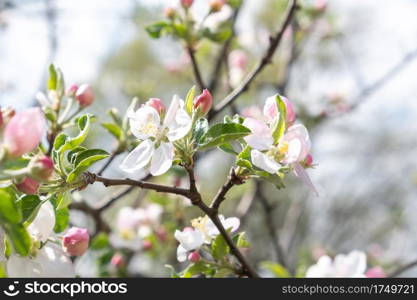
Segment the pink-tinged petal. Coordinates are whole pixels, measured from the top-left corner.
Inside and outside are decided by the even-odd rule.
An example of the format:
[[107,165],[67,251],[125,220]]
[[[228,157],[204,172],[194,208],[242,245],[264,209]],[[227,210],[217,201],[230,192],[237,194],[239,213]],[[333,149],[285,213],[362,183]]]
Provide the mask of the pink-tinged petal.
[[176,115],[178,110],[180,107],[180,100],[178,96],[176,95],[174,95],[166,114],[163,124],[164,126],[169,127],[169,124],[173,123],[175,120]]
[[8,123],[4,132],[4,139],[8,152],[11,157],[18,157],[34,150],[39,144],[43,135],[44,135],[46,129],[45,124],[45,120],[42,111],[38,108],[32,108],[16,114]]
[[183,107],[185,106],[183,100],[179,99],[178,96],[174,96],[174,98],[171,104],[164,121],[164,125],[168,128],[167,138],[171,141],[175,141],[182,138],[190,132],[192,124],[192,121],[190,117]]
[[285,97],[281,97],[286,106],[286,111],[287,117],[286,115],[286,120],[288,124],[292,124],[295,122],[296,118],[296,113],[293,105],[291,101],[290,101]]
[[130,152],[126,158],[123,161],[120,167],[123,171],[130,173],[137,172],[144,169],[148,164],[155,150],[154,147],[154,143],[150,140],[145,140],[138,145],[134,150]]
[[166,109],[166,108],[164,104],[161,99],[157,98],[150,98],[146,103],[146,105],[153,107],[160,115],[164,113]]
[[365,275],[366,277],[371,278],[386,278],[387,276],[384,270],[380,267],[374,267],[370,269],[365,273]]
[[303,161],[307,156],[310,152],[311,148],[311,144],[308,132],[306,128],[302,124],[298,124],[290,127],[286,133],[283,138],[283,142],[286,142],[288,145],[288,151],[286,156],[283,161],[283,163],[289,164],[291,163]]
[[253,164],[257,167],[271,174],[273,174],[277,173],[281,166],[280,164],[265,154],[257,150],[252,150],[251,153],[251,159]]
[[318,198],[319,194],[317,190],[311,180],[308,174],[304,168],[302,167],[300,163],[297,162],[293,164],[294,168],[294,172],[297,177],[313,191]]
[[278,110],[276,102],[276,96],[272,96],[272,97],[267,98],[263,109],[263,113],[266,118],[267,118],[268,122],[272,123],[278,116],[279,113]]
[[169,170],[172,165],[172,163],[174,156],[174,148],[172,144],[170,143],[161,143],[161,144],[155,151],[151,162],[150,171],[153,176],[158,176],[163,174]]
[[146,139],[150,137],[155,137],[160,129],[160,118],[158,112],[155,108],[146,105],[138,109],[133,115],[131,111],[128,111],[130,129],[133,135],[134,135],[139,139]]
[[75,227],[71,227],[63,237],[63,247],[66,253],[71,256],[80,256],[84,254],[87,250],[89,245],[89,241],[90,237],[87,229]]
[[250,129],[252,133],[244,138],[247,143],[253,148],[259,150],[267,150],[273,143],[273,139],[271,131],[269,127],[265,123],[255,119],[251,118],[246,118],[243,123],[243,127],[244,126]]

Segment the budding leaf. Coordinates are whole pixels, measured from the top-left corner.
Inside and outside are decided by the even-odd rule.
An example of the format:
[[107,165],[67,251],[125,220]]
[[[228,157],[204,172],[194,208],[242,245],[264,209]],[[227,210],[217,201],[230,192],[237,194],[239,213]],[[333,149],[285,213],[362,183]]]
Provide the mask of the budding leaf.
[[273,128],[272,134],[274,139],[274,144],[277,144],[280,140],[284,134],[286,127],[286,115],[287,115],[285,102],[281,99],[280,95],[277,94],[275,98],[278,111],[279,114]]
[[20,209],[22,213],[22,222],[24,222],[31,223],[36,216],[39,209],[41,205],[41,201],[38,195],[24,195],[16,201],[16,203]]
[[203,144],[199,145],[199,150],[204,150],[221,145],[225,143],[228,143],[233,141],[244,137],[250,134],[252,132],[248,128],[242,125],[233,123],[229,123],[225,124],[217,124],[211,127],[205,135],[203,136],[202,140],[204,141]]
[[80,132],[76,137],[71,138],[66,135],[67,134],[62,133],[57,137],[54,143],[54,149],[60,153],[62,153],[65,151],[73,149],[83,143],[87,137],[91,124],[91,115],[87,114],[86,114],[78,118],[77,122]]
[[193,86],[188,92],[186,96],[185,102],[185,106],[186,110],[189,115],[192,115],[193,109],[193,103],[195,95],[196,86]]
[[57,72],[55,67],[52,63],[49,67],[49,76],[47,84],[48,90],[56,90],[57,86],[57,82],[58,78]]
[[207,119],[203,118],[199,120],[198,120],[195,125],[193,131],[193,138],[196,144],[200,144],[204,142],[203,138],[209,129],[209,125]]
[[122,128],[117,125],[118,124],[112,123],[101,123],[102,127],[104,128],[119,141],[124,139],[124,134]]
[[281,189],[286,187],[285,186],[283,180],[284,174],[280,173],[275,174],[271,174],[265,171],[256,171],[255,174],[270,182],[270,183],[274,184],[277,189]]
[[184,278],[190,278],[195,275],[204,274],[205,274],[212,271],[209,265],[205,264],[202,262],[196,262],[198,263],[191,264],[184,272],[181,277]]
[[213,257],[217,260],[221,260],[223,258],[229,253],[230,249],[223,237],[223,236],[219,234],[214,240],[211,246],[211,249]]
[[77,155],[74,162],[74,167],[75,167],[69,174],[67,178],[67,182],[69,183],[73,183],[79,176],[87,170],[95,163],[99,161],[108,157],[109,155],[106,151],[99,149],[90,149],[83,152],[82,152]]
[[146,26],[145,29],[149,35],[151,37],[156,39],[160,38],[163,34],[168,33],[171,31],[172,31],[172,26],[168,23],[164,21],[160,21],[153,24]]
[[107,234],[103,232],[101,232],[95,236],[91,243],[91,249],[96,250],[98,250],[106,248],[109,246],[109,239]]

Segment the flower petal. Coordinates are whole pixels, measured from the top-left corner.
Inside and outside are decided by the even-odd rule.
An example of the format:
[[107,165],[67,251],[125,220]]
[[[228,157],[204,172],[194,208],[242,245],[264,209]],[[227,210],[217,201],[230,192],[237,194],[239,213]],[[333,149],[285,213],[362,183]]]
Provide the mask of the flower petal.
[[161,143],[160,145],[155,151],[151,162],[150,171],[153,176],[157,176],[163,174],[169,170],[172,165],[172,163],[174,156],[174,148],[172,144],[170,143]]
[[123,171],[130,173],[138,172],[138,171],[142,170],[146,167],[150,160],[155,150],[154,147],[154,143],[150,140],[145,140],[139,144],[134,150],[130,152],[126,158],[123,161],[120,167]]
[[132,112],[128,112],[130,129],[133,135],[140,139],[146,139],[150,137],[155,137],[160,129],[160,118],[158,113],[153,107],[149,106],[143,106],[137,110],[133,115]]
[[187,251],[184,247],[183,248],[180,244],[177,249],[177,259],[179,262],[183,262],[186,261],[187,257]]
[[267,150],[273,144],[273,140],[272,133],[269,127],[265,123],[255,119],[251,118],[246,118],[243,123],[244,126],[250,129],[252,133],[244,138],[247,143],[253,148],[259,150]]
[[180,231],[176,230],[174,235],[177,240],[178,240],[182,247],[188,251],[194,250],[199,248],[203,243],[204,238],[200,231],[196,230]]
[[265,154],[257,150],[252,150],[251,152],[251,156],[252,162],[255,166],[271,174],[273,174],[277,173],[281,166],[280,164]]
[[305,170],[301,165],[301,164],[297,162],[293,164],[294,168],[294,172],[296,176],[314,192],[317,197],[319,196],[319,194],[317,190],[311,180],[308,174]]
[[28,227],[28,232],[32,235],[35,240],[44,242],[52,235],[55,224],[55,214],[54,209],[52,205],[49,201],[46,201],[40,208],[37,215],[33,221]]
[[164,120],[164,126],[168,128],[167,136],[170,141],[174,141],[180,139],[186,135],[190,130],[192,125],[192,121],[190,117],[183,107],[184,107],[184,102],[175,95],[168,110],[167,114]]

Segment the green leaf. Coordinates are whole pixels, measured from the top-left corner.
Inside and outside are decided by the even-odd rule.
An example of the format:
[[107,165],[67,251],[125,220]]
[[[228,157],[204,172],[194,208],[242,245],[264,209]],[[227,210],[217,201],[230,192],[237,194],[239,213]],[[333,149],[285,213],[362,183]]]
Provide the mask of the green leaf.
[[256,171],[255,174],[263,178],[273,184],[274,184],[277,189],[280,189],[285,188],[283,181],[284,174],[280,173],[276,174],[271,174],[265,171]]
[[199,148],[200,150],[204,150],[221,145],[222,144],[230,142],[244,137],[250,134],[251,132],[249,129],[242,125],[233,123],[226,123],[228,124],[222,123],[224,124],[217,124],[211,127],[208,131],[203,137],[204,144],[200,145]]
[[193,110],[193,105],[195,94],[196,86],[194,85],[188,92],[185,99],[185,107],[187,112],[191,117]]
[[62,97],[65,93],[65,84],[64,77],[62,72],[58,67],[56,70],[57,76],[56,87],[56,91],[59,97]]
[[26,222],[31,223],[36,216],[42,203],[38,195],[24,195],[16,201],[16,202],[22,213],[22,222]]
[[56,195],[55,202],[56,206],[56,210],[64,209],[68,207],[71,204],[72,200],[71,194],[70,192],[67,192],[63,193]]
[[102,123],[101,126],[107,130],[107,131],[119,141],[123,139],[124,139],[124,135],[123,131],[121,127],[114,123]]
[[168,23],[164,21],[161,21],[154,23],[145,27],[145,29],[151,38],[155,38],[155,39],[159,38],[164,34],[169,32],[172,31],[172,26]]
[[207,28],[205,28],[203,32],[203,36],[214,42],[220,43],[224,42],[230,38],[233,33],[232,29],[229,23],[227,21],[224,26],[220,26],[220,29],[214,32]]
[[79,154],[87,150],[87,148],[81,146],[77,146],[79,147],[76,147],[67,153],[67,160],[70,164],[74,165],[76,159],[78,155]]
[[63,232],[68,226],[69,224],[69,209],[67,208],[61,208],[63,209],[56,210],[55,215],[56,219],[54,228],[54,232],[57,233]]
[[286,113],[287,115],[285,102],[281,99],[280,95],[277,94],[275,97],[276,103],[278,110],[279,114],[279,118],[276,119],[278,119],[274,125],[272,133],[274,140],[274,144],[277,144],[280,140],[284,134],[286,127]]
[[246,234],[245,232],[241,232],[233,238],[233,240],[238,248],[246,248],[250,247],[250,243],[248,242],[246,238]]
[[235,155],[239,155],[238,154],[234,149],[233,146],[229,143],[225,143],[217,147],[221,150],[229,154]]
[[291,275],[286,268],[279,264],[274,262],[272,262],[266,261],[268,262],[263,262],[261,265],[261,267],[272,272],[276,277],[281,278],[287,278],[292,277]]
[[203,140],[203,136],[207,133],[209,129],[209,125],[207,119],[203,118],[200,118],[195,124],[193,131],[193,138],[196,144],[200,144],[204,142]]
[[210,266],[202,262],[199,262],[192,264],[189,266],[187,268],[184,272],[181,277],[184,278],[190,278],[193,276],[202,274],[206,274],[206,273],[211,271],[211,270]]
[[56,90],[57,86],[57,77],[58,77],[56,69],[54,65],[52,63],[49,67],[49,76],[48,80],[47,85],[48,90]]
[[58,151],[66,142],[69,138],[65,133],[60,133],[55,139],[53,147],[55,151]]
[[253,165],[252,165],[251,161],[244,159],[237,159],[236,163],[237,165],[238,166],[251,170],[253,169]]
[[0,221],[5,222],[3,223],[18,224],[22,221],[22,214],[18,207],[16,203],[16,197],[13,191],[9,188],[4,188],[6,189],[0,189]]
[[181,277],[180,274],[178,274],[175,270],[175,268],[171,265],[167,264],[164,266],[170,270],[171,278],[179,278]]
[[27,256],[29,253],[31,248],[32,242],[31,238],[28,233],[25,227],[21,224],[15,224],[5,223],[7,224],[3,224],[3,228],[14,250],[19,254],[23,256]]
[[109,246],[109,239],[107,234],[103,232],[101,232],[95,236],[91,243],[91,249],[96,250],[104,249],[105,248]]
[[77,119],[77,123],[80,131],[76,137],[69,138],[66,134],[62,133],[55,139],[54,146],[54,150],[60,153],[62,153],[65,151],[74,149],[85,141],[91,125],[91,115],[85,114]]
[[223,236],[219,234],[214,240],[211,246],[211,250],[213,258],[217,259],[215,260],[220,260],[222,259],[229,253],[230,249],[223,237]]
[[78,154],[75,160],[74,164],[75,168],[70,172],[67,178],[67,182],[70,183],[74,182],[78,177],[92,166],[96,162],[106,158],[110,156],[109,155],[106,151],[99,149],[90,149]]

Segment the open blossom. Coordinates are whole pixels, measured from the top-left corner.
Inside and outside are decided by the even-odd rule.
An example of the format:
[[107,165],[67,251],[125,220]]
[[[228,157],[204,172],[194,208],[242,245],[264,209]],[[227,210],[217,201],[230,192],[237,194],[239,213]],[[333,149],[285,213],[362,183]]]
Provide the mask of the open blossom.
[[64,236],[63,239],[63,246],[66,253],[71,256],[80,256],[84,254],[87,250],[89,245],[89,235],[87,229],[82,228],[72,227],[67,232]]
[[128,114],[131,132],[142,142],[125,158],[121,165],[121,169],[129,173],[133,173],[145,170],[149,170],[152,175],[157,176],[163,174],[169,170],[172,165],[174,157],[174,147],[173,142],[182,138],[190,131],[192,123],[190,117],[184,109],[184,102],[175,95],[162,122],[157,110],[154,107],[147,105],[142,106],[136,111],[129,109]]
[[[301,164],[305,160],[309,154],[311,149],[311,144],[308,132],[304,125],[300,124],[291,125],[284,134],[282,138],[275,144],[272,134],[274,124],[279,120],[280,116],[276,107],[275,96],[267,99],[263,112],[267,122],[252,118],[246,118],[243,124],[253,132],[245,138],[245,141],[252,147],[251,154],[252,163],[257,167],[271,174],[276,174],[283,165],[291,166],[294,170],[295,174],[317,194],[318,194],[307,173]],[[286,119],[287,124],[291,124],[294,114],[290,119]],[[286,104],[288,109],[290,107],[287,100]]]
[[[192,259],[197,259],[196,254],[192,255],[190,254],[194,253],[198,253],[199,248],[204,244],[210,244],[213,239],[220,233],[212,221],[206,216],[191,221],[193,228],[189,227],[186,228],[182,231],[176,230],[175,235],[174,235],[180,244],[177,249],[177,257],[178,261],[183,262],[188,258],[192,261]],[[240,220],[234,217],[226,218],[220,214],[219,218],[222,224],[225,229],[234,232],[239,228],[240,224]],[[191,251],[195,251],[191,253]]]
[[366,259],[366,253],[359,251],[355,250],[346,255],[342,254],[337,255],[333,261],[329,256],[325,255],[319,258],[318,262],[307,270],[306,277],[365,277],[365,272],[367,264]]
[[36,249],[29,257],[22,257],[16,254],[11,255],[7,262],[7,273],[9,277],[22,277],[26,278],[41,277],[51,277],[55,278],[60,277],[74,277],[75,275],[73,264],[70,259],[66,254],[61,246],[47,241],[53,238],[53,231],[55,224],[55,215],[53,206],[48,200],[46,202],[42,204],[37,215],[31,224],[27,228],[29,233],[35,242],[47,243],[40,249]]
[[14,157],[18,157],[34,150],[38,146],[45,131],[45,120],[42,111],[38,108],[32,108],[16,114],[9,122],[6,126],[4,133],[4,142],[9,156]]
[[[213,10],[214,13],[210,14],[206,19],[204,24],[206,28],[210,29],[212,32],[216,32],[222,24],[231,18],[233,14],[233,9],[228,5],[224,5],[224,2],[218,10]],[[215,6],[220,7],[216,3]]]

